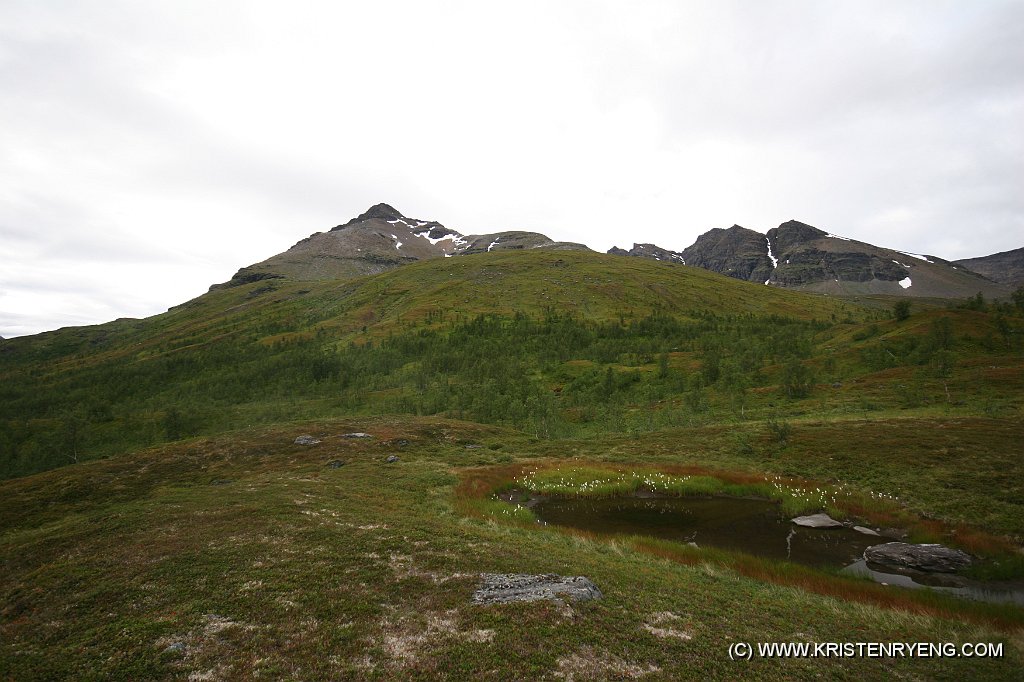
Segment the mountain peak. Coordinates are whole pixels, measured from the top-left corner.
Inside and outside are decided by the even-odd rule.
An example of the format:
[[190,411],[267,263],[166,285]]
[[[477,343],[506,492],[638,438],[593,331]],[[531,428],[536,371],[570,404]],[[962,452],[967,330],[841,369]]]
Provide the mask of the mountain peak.
[[797,220],[790,220],[781,224],[775,229],[790,231],[797,234],[806,239],[812,239],[827,235],[828,233],[820,229]]
[[388,221],[406,218],[398,210],[386,203],[379,203],[372,206],[365,212],[343,224],[335,227],[331,231],[337,230],[358,223],[373,219]]
[[386,220],[392,220],[399,219],[404,217],[398,210],[386,203],[379,203],[370,207],[370,208],[356,219],[361,221],[376,218]]

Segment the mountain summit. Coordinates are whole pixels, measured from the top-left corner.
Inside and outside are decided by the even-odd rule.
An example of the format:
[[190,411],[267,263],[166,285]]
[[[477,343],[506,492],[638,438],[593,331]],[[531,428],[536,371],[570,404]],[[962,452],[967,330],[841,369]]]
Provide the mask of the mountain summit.
[[407,217],[389,204],[377,203],[356,217],[325,232],[318,232],[300,241],[286,251],[260,262],[240,269],[228,282],[210,288],[229,287],[260,280],[285,278],[295,280],[343,279],[379,273],[408,263],[429,259],[500,250],[537,248],[587,250],[585,245],[568,242],[557,242],[540,233],[521,231],[508,231],[479,235],[464,235],[435,221],[428,221]]
[[[379,219],[387,221],[404,218],[400,212],[396,209],[388,204],[384,203],[379,203],[372,206],[366,211],[357,217],[350,220],[345,225],[347,225],[372,219]],[[332,231],[344,227],[344,224],[331,229]]]

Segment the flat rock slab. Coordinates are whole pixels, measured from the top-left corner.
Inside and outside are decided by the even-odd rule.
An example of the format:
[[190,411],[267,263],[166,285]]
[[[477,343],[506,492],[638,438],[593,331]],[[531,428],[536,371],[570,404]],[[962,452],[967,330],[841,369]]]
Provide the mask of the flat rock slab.
[[866,548],[864,558],[867,562],[895,568],[908,568],[926,572],[941,573],[953,573],[972,564],[971,556],[960,550],[950,548],[937,544],[913,544],[898,542],[891,542]]
[[600,590],[588,578],[581,576],[569,577],[552,574],[533,575],[529,574],[497,574],[483,573],[481,577],[481,584],[474,593],[472,599],[474,603],[505,603],[523,601],[549,600],[556,601],[563,599],[575,601],[584,601],[603,598]]
[[820,513],[819,514],[797,517],[792,519],[792,523],[802,527],[819,528],[827,528],[842,527],[844,524],[831,518],[828,514]]
[[355,432],[351,433],[342,434],[341,438],[348,438],[359,439],[372,438],[372,435],[364,432]]
[[320,443],[321,441],[309,435],[302,435],[297,437],[294,441],[295,444],[302,445],[314,445]]
[[867,535],[875,536],[879,536],[879,533],[869,528],[861,526],[853,526],[853,530],[861,533]]

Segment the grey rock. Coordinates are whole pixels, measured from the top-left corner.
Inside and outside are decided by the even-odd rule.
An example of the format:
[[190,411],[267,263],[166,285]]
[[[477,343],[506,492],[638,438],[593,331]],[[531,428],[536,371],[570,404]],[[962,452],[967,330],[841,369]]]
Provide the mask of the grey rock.
[[507,603],[511,602],[547,600],[558,601],[564,599],[575,601],[584,601],[603,598],[600,590],[588,578],[581,576],[569,577],[552,574],[533,575],[529,574],[499,574],[483,573],[480,585],[471,598],[474,603]]
[[233,483],[233,479],[214,479],[210,481],[210,485],[217,486],[229,485],[229,484]]
[[829,515],[822,513],[817,514],[792,518],[792,523],[802,527],[819,528],[826,528],[843,527],[842,523],[833,519]]
[[362,432],[354,432],[352,433],[347,433],[342,435],[343,438],[363,439],[368,438],[374,437],[370,434]]
[[294,444],[303,445],[314,445],[320,443],[321,441],[309,435],[301,435],[294,440]]
[[879,536],[879,533],[869,528],[861,526],[853,526],[853,530],[854,530],[863,534],[874,536]]
[[[682,251],[680,255],[687,265],[708,269],[734,278],[756,282],[761,284],[773,277],[773,264],[768,255],[768,242],[766,235],[736,225],[727,229],[715,228],[701,235],[693,244]],[[773,241],[773,255],[778,258],[780,256],[777,244]]]
[[326,466],[331,469],[337,469],[342,467],[345,465],[345,461],[337,459],[330,461]]
[[913,544],[898,542],[891,542],[866,548],[863,558],[868,562],[894,568],[909,568],[926,572],[953,573],[972,564],[972,557],[965,552],[936,544]]
[[163,651],[164,654],[170,654],[183,653],[186,648],[185,644],[181,642],[174,642],[165,648]]
[[386,458],[386,463],[395,463],[399,461],[399,457],[395,455],[391,455]]

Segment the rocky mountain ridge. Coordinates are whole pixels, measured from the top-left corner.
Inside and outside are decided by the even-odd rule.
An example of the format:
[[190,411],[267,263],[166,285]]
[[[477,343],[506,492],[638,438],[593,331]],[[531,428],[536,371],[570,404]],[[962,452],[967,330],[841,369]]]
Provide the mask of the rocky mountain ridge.
[[[635,245],[630,252],[614,247],[607,253],[649,257],[656,253],[677,254],[677,261],[690,266],[701,267],[741,280],[834,295],[886,294],[923,297],[958,298],[972,296],[979,292],[988,297],[1001,297],[1009,294],[1011,282],[993,281],[967,267],[934,256],[908,253],[869,244],[831,233],[799,221],[789,220],[763,234],[737,225],[725,229],[715,228],[703,234],[691,245],[678,254],[655,245]],[[1016,252],[1008,252],[1006,262],[1015,263]]]

